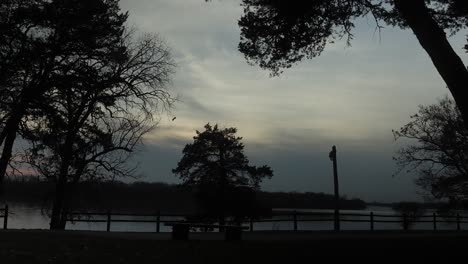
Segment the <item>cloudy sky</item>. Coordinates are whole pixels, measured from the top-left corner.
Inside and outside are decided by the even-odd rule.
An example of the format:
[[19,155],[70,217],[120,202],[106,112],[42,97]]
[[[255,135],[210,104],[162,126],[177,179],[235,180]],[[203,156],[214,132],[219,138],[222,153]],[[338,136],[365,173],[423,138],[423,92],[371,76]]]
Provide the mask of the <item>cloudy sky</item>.
[[[237,23],[243,11],[237,0],[219,0],[207,3],[203,0],[121,0],[122,9],[129,11],[131,24],[143,32],[159,33],[172,49],[178,66],[170,90],[181,99],[171,114],[162,116],[159,127],[146,137],[146,145],[138,157],[143,180],[177,183],[177,179],[170,171],[177,166],[184,145],[193,141],[196,129],[201,130],[206,123],[237,127],[239,136],[243,136],[247,154],[253,164],[271,166],[275,174],[272,180],[263,183],[263,190],[333,193],[332,165],[327,155],[333,145],[337,145],[341,194],[372,201],[420,200],[411,175],[398,175],[394,177],[395,169],[392,157],[398,146],[393,140],[392,131],[404,125],[420,104],[430,104],[449,93],[441,78],[411,32],[387,27],[378,35],[371,18],[358,21],[352,47],[347,47],[343,41],[329,46],[319,58],[302,62],[283,73],[280,77],[270,78],[268,73],[255,66],[249,66],[237,48],[240,33]],[[450,40],[465,63],[468,59],[462,48],[467,32],[461,32]],[[171,122],[173,116],[178,118]]]

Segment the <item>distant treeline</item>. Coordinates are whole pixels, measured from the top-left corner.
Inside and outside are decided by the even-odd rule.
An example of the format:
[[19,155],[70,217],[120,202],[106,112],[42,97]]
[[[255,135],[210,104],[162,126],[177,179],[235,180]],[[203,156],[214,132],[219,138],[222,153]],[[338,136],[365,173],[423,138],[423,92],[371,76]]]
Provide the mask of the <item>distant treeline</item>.
[[468,203],[459,204],[456,206],[447,202],[421,202],[401,201],[403,202],[387,203],[382,203],[376,202],[368,203],[369,206],[380,206],[392,208],[392,209],[397,211],[403,208],[411,208],[425,210],[436,210],[440,213],[444,213],[445,211],[449,211],[454,209],[467,210],[468,208]]
[[[73,205],[76,210],[105,210],[109,209],[121,211],[142,212],[155,211],[189,213],[196,211],[197,207],[194,190],[183,186],[163,183],[137,182],[133,183],[111,182],[100,182],[92,183],[88,182],[79,184],[75,190],[67,190],[73,193]],[[318,193],[276,192],[257,192],[256,197],[257,202],[264,208],[330,209],[334,208],[334,199],[333,195]],[[13,202],[24,203],[34,206],[46,207],[50,205],[54,189],[52,184],[29,178],[29,180],[11,180],[6,182],[5,202]],[[340,202],[340,208],[345,209],[352,209],[357,210],[366,208],[366,203],[359,199],[347,199],[343,197]]]
[[[271,208],[287,208],[308,209],[306,208],[315,209],[334,209],[335,203],[334,196],[329,194],[308,192],[304,193],[294,192],[261,192],[256,195],[261,204],[265,205]],[[340,209],[357,210],[366,209],[366,204],[363,200],[357,199],[348,199],[344,197],[341,197],[340,202]]]

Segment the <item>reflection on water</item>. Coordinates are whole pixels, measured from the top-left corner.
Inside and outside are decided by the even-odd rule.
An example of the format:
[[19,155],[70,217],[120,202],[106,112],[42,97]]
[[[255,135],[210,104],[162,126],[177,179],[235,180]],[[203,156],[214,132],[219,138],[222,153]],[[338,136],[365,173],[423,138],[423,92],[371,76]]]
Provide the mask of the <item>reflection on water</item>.
[[8,229],[49,229],[49,221],[50,221],[48,216],[42,215],[40,207],[36,207],[23,204],[19,204],[13,203],[15,204],[9,204],[9,208]]
[[[8,229],[48,229],[50,220],[48,216],[41,213],[41,208],[22,204],[9,204],[10,210],[10,215],[8,221]],[[341,226],[342,230],[370,230],[370,222],[348,222],[345,220],[356,220],[369,221],[371,211],[378,215],[395,215],[394,211],[388,207],[370,207],[366,210],[342,210],[341,213],[356,214],[367,214],[364,216],[352,216],[342,217]],[[298,222],[298,230],[333,230],[333,221],[326,221],[332,219],[331,215],[325,216],[326,215],[303,216],[299,215],[297,218]],[[293,218],[293,210],[289,209],[278,209],[279,211],[292,213],[274,217],[270,220],[278,220],[282,219],[289,220],[288,222],[257,222],[253,224],[254,230],[294,230]],[[111,231],[146,232],[156,232],[156,223],[143,223],[111,222]],[[107,226],[106,223],[96,223],[76,222],[67,224],[66,228],[70,230],[84,230],[105,231]],[[398,230],[402,229],[402,225],[398,223],[381,223],[377,222],[373,224],[375,230]],[[112,216],[112,220],[147,220],[154,221],[155,217]],[[433,223],[428,223],[418,223],[411,227],[415,230],[433,230]],[[442,230],[456,230],[457,227],[455,223],[437,223],[437,229]],[[332,213],[332,210],[306,210],[300,210],[301,212],[324,213]],[[173,220],[183,220],[179,217],[161,217],[161,222]],[[170,228],[161,223],[160,228],[160,232],[169,232]],[[391,218],[382,218],[374,217],[374,220],[402,220],[397,217]],[[96,216],[92,219],[99,220],[106,220],[107,216]],[[305,222],[300,222],[309,219],[321,220],[323,221]],[[461,224],[461,229],[468,229],[468,224]],[[245,223],[244,226],[249,226],[249,223]],[[433,213],[428,210],[428,214]],[[426,220],[433,220],[431,218]]]

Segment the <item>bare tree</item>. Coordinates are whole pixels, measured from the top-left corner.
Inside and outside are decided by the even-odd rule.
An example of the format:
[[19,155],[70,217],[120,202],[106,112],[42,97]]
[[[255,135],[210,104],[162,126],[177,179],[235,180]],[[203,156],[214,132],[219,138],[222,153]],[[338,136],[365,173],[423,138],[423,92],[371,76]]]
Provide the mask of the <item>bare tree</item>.
[[400,171],[405,170],[409,172],[416,172],[420,175],[416,181],[418,185],[438,199],[447,199],[452,202],[464,200],[468,199],[468,131],[465,126],[460,112],[454,101],[448,98],[444,98],[436,104],[427,106],[420,106],[418,113],[412,116],[410,122],[398,130],[393,132],[395,140],[403,140],[406,144],[398,150],[394,159]]
[[128,167],[127,161],[141,141],[142,136],[154,127],[155,115],[170,108],[174,100],[166,89],[173,71],[174,65],[168,48],[157,35],[145,35],[135,41],[131,33],[121,40],[121,53],[116,55],[115,60],[101,60],[86,58],[76,62],[84,67],[69,73],[67,67],[57,75],[56,87],[46,92],[48,100],[41,107],[41,116],[33,116],[23,124],[29,128],[21,135],[30,141],[32,146],[25,155],[25,161],[32,165],[38,172],[56,183],[56,188],[52,211],[51,229],[64,229],[69,211],[69,202],[77,182],[88,179],[99,180],[132,175],[133,169]]

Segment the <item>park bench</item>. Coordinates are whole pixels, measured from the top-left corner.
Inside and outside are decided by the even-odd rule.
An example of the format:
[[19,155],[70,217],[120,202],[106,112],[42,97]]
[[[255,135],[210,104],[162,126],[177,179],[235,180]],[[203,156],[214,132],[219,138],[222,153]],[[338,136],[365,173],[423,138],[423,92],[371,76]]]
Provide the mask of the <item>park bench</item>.
[[166,226],[172,226],[172,240],[188,240],[189,233],[191,228],[203,228],[208,229],[217,228],[224,229],[224,237],[226,241],[242,240],[242,230],[246,230],[250,228],[238,225],[230,225],[208,224],[192,222],[174,222],[172,223],[165,223]]

